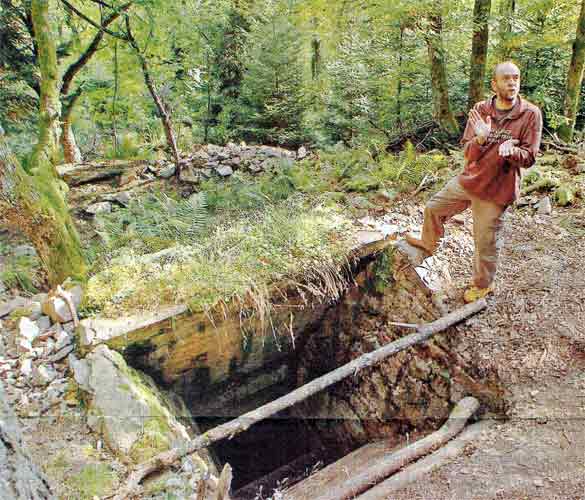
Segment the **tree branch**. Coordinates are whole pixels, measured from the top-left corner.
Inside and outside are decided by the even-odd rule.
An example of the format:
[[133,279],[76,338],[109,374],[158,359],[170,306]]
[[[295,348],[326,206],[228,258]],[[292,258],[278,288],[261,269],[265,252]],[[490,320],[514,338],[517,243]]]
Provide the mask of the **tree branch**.
[[105,33],[108,33],[105,29],[123,13],[127,11],[134,2],[134,0],[131,0],[118,8],[106,17],[101,25],[101,28],[86,49],[75,62],[69,66],[64,75],[60,91],[61,95],[67,95],[73,80],[76,75],[96,52],[102,40]]
[[61,0],[62,3],[70,10],[79,17],[87,22],[93,26],[101,32],[104,32],[116,38],[120,39],[124,41],[128,41],[128,37],[124,34],[115,32],[108,29],[102,25],[96,22],[86,15],[80,11],[74,6],[66,0]]

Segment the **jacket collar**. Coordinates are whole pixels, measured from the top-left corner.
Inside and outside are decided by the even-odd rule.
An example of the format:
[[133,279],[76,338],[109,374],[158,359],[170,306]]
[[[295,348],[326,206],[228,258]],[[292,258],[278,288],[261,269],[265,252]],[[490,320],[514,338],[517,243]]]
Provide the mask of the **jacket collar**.
[[[515,119],[521,115],[526,109],[526,101],[519,96],[518,94],[517,99],[515,104],[508,115],[506,115],[505,119]],[[488,105],[489,113],[492,118],[497,118],[496,111],[496,95],[493,95],[488,101]]]

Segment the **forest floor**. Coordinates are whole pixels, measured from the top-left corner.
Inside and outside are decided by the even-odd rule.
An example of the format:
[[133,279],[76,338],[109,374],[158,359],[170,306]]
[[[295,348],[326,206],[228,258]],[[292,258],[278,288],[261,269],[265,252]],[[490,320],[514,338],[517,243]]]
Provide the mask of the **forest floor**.
[[[555,208],[551,216],[536,215],[532,209],[512,209],[507,213],[504,233],[505,245],[501,253],[495,293],[486,310],[457,327],[459,338],[481,366],[495,368],[508,394],[509,419],[498,421],[486,431],[468,452],[422,481],[391,497],[397,500],[429,499],[454,500],[481,499],[585,499],[585,273],[582,250],[585,243],[585,209],[575,208]],[[461,302],[462,291],[471,278],[472,224],[471,213],[463,213],[463,225],[451,227],[437,256],[449,260],[454,286],[449,295],[454,302]]]

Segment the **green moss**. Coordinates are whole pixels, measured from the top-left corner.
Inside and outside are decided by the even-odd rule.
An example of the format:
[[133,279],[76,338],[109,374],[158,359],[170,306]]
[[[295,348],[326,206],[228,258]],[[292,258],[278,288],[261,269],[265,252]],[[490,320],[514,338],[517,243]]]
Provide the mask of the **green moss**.
[[87,465],[77,474],[73,475],[66,480],[66,485],[73,493],[73,498],[84,499],[92,499],[96,496],[103,496],[111,491],[114,485],[116,478],[115,472],[106,464],[96,464],[94,465]]
[[394,259],[394,248],[390,247],[381,252],[375,262],[373,269],[373,282],[374,290],[378,293],[383,293],[387,287],[391,285],[393,281]]
[[21,308],[17,308],[10,313],[9,318],[14,321],[16,321],[23,317],[27,317],[31,315],[32,313],[32,309],[23,307]]
[[26,293],[31,294],[39,293],[37,287],[41,286],[42,281],[41,266],[38,258],[29,256],[14,257],[9,255],[5,257],[0,274],[0,280],[9,288],[14,288],[19,289]]
[[152,417],[147,419],[144,426],[144,430],[140,438],[133,445],[128,454],[131,459],[136,463],[141,463],[164,451],[168,450],[171,446],[170,430],[163,417]]
[[560,185],[555,191],[555,200],[558,205],[562,206],[566,206],[573,203],[575,197],[575,193],[572,187],[565,185]]

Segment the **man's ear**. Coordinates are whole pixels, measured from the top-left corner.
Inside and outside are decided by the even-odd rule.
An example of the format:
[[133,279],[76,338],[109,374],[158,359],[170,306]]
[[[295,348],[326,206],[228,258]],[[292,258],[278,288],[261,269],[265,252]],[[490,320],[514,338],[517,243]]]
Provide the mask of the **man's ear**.
[[494,93],[497,93],[496,84],[496,82],[493,78],[491,81],[491,88]]

